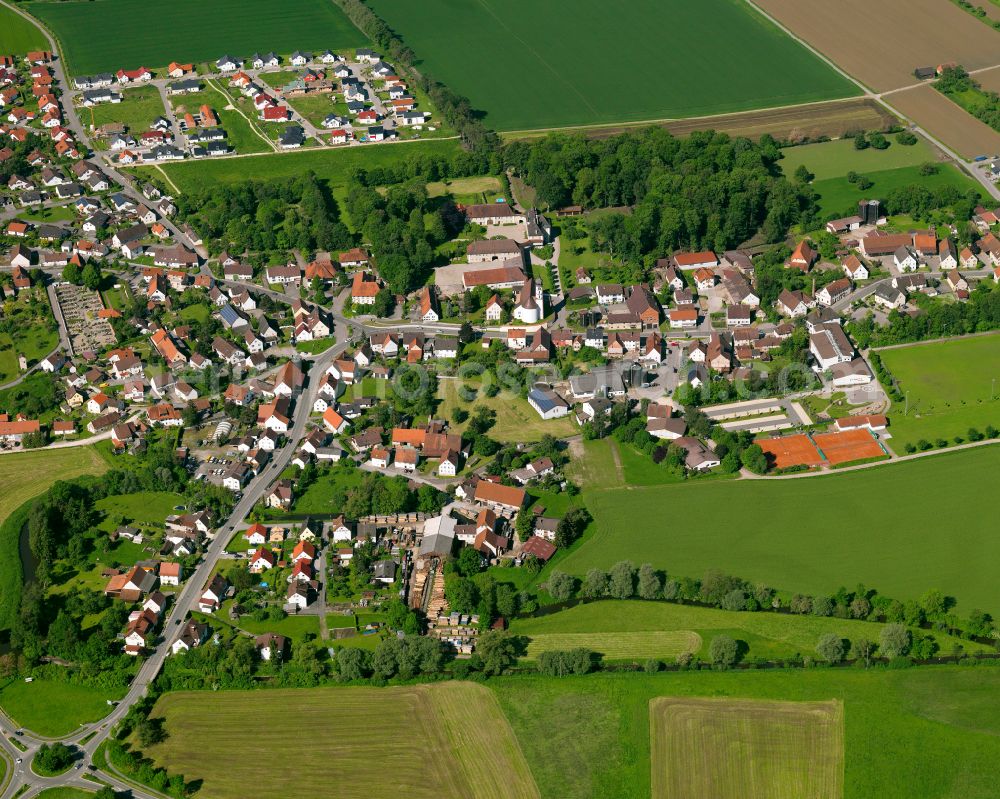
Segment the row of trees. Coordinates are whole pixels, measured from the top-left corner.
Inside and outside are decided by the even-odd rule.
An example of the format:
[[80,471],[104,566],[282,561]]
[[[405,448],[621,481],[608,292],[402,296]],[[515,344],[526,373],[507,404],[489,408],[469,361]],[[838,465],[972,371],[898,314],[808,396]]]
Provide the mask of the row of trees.
[[543,587],[557,602],[567,602],[575,597],[586,600],[635,598],[683,603],[691,602],[732,611],[786,611],[794,614],[864,620],[919,628],[929,625],[937,629],[970,638],[989,637],[995,630],[991,616],[982,610],[972,610],[968,617],[962,618],[952,613],[955,601],[938,590],[930,590],[918,601],[900,602],[861,585],[851,591],[842,587],[832,596],[796,594],[784,601],[772,587],[715,571],[708,571],[701,580],[686,577],[674,578],[646,563],[636,568],[631,561],[619,561],[610,570],[590,569],[582,580],[559,570],[552,571]]

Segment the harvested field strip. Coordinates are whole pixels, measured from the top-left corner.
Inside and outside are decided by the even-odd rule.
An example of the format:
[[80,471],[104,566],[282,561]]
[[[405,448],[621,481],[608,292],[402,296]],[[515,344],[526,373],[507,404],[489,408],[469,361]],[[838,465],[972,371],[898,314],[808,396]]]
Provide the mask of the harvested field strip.
[[[531,799],[539,796],[539,791],[519,745],[493,692],[483,686],[471,683],[451,682],[433,686],[428,696],[438,719],[442,720],[447,741],[464,775],[471,799]],[[491,756],[484,758],[483,753],[489,751]]]
[[915,122],[941,141],[967,159],[971,159],[979,155],[1000,153],[1000,134],[974,117],[929,84],[893,94],[886,100],[902,114]]
[[[879,92],[915,84],[914,68],[952,62],[960,63],[970,70],[996,65],[1000,59],[1000,34],[946,0],[883,0],[874,4],[861,0],[840,0],[836,4],[823,0],[752,0],[755,4],[861,82]],[[887,45],[886,32],[891,32],[892,40],[907,43],[903,48]]]
[[[694,132],[708,129],[756,139],[767,133],[779,140],[794,142],[815,139],[823,136],[835,138],[860,130],[886,130],[898,122],[883,106],[868,99],[850,99],[762,110],[684,119],[653,120],[619,125],[580,126],[548,129],[561,131],[582,133],[589,138],[597,139],[615,136],[631,129],[653,125],[664,128],[678,136],[687,136]],[[507,132],[500,134],[507,140],[529,139],[547,135],[548,130]]]
[[583,648],[599,653],[607,660],[628,660],[650,658],[673,658],[682,653],[694,653],[700,650],[702,643],[701,635],[689,630],[672,631],[573,633],[547,633],[530,636],[527,652],[528,659],[536,659],[542,652]]
[[840,702],[802,702],[658,697],[650,701],[651,782],[653,799],[841,799],[844,774],[843,709]]
[[[484,688],[450,684],[381,688],[331,688],[205,693],[186,692],[168,693],[158,700],[152,715],[163,718],[168,738],[145,751],[157,764],[192,779],[203,779],[202,793],[212,799],[244,799],[247,795],[247,773],[254,773],[253,796],[299,799],[335,795],[340,799],[390,799],[401,796],[440,799],[501,799],[537,796],[537,790],[498,705]],[[296,764],[294,781],[280,768],[259,768],[263,763]],[[468,717],[477,719],[482,731],[467,739]],[[480,757],[487,742],[478,740],[480,735],[489,735],[490,758]],[[451,693],[440,699],[433,695],[443,688]],[[465,775],[475,775],[476,782],[469,783]],[[518,776],[498,779],[497,774]],[[478,756],[484,763],[469,762]]]

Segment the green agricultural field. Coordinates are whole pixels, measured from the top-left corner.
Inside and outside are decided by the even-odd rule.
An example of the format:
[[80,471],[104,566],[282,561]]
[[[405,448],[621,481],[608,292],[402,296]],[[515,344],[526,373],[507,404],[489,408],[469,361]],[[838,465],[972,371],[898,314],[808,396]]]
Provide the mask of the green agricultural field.
[[[826,594],[861,582],[899,600],[915,599],[935,587],[958,598],[960,613],[979,607],[995,614],[1000,612],[992,566],[1000,557],[1000,542],[987,509],[990,493],[971,489],[1000,467],[1000,447],[990,446],[846,473],[780,480],[689,481],[684,484],[608,490],[584,488],[585,504],[595,518],[594,531],[558,565],[561,569],[580,576],[593,567],[608,568],[624,557],[636,563],[649,562],[675,576],[701,577],[708,569],[718,569],[789,591]],[[947,519],[943,527],[927,525],[932,518]],[[962,496],[961,502],[947,502],[948,496]],[[914,490],[914,486],[933,486],[933,490]]]
[[[303,152],[263,154],[246,159],[231,159],[178,162],[164,165],[161,170],[182,191],[191,191],[225,182],[231,183],[243,181],[249,178],[268,180],[295,177],[311,170],[333,188],[345,185],[352,170],[406,163],[413,165],[414,175],[422,172],[418,167],[422,158],[432,159],[452,157],[461,147],[456,139],[413,143],[376,145]],[[144,167],[135,171],[142,176]]]
[[906,146],[896,143],[894,136],[889,136],[890,146],[883,151],[870,147],[863,150],[855,149],[853,138],[783,148],[780,165],[785,175],[791,177],[799,166],[804,165],[814,174],[816,181],[845,176],[851,170],[861,173],[878,172],[937,161],[938,157],[934,149],[921,137],[915,145]]
[[839,669],[798,671],[688,672],[648,675],[636,673],[602,673],[581,678],[511,677],[489,680],[522,747],[542,794],[547,799],[591,799],[595,797],[647,797],[651,795],[650,702],[660,697],[691,697],[816,702],[838,701],[843,704],[844,799],[940,799],[944,797],[991,799],[997,795],[994,764],[1000,756],[1000,724],[993,709],[1000,700],[1000,668],[927,667],[902,671]]
[[324,0],[304,0],[292,6],[260,0],[217,0],[207,4],[192,0],[176,0],[158,9],[155,24],[157,35],[150,36],[148,6],[143,0],[101,0],[97,3],[72,0],[63,3],[40,2],[24,3],[25,9],[42,20],[57,36],[72,75],[138,67],[141,63],[151,68],[164,67],[171,61],[212,62],[226,53],[243,58],[255,51],[271,51],[288,54],[297,49],[324,49],[347,50],[367,45],[366,39],[343,14],[335,3]]
[[[530,637],[527,656],[534,659],[541,651],[583,647],[599,653],[609,660],[641,662],[650,657],[671,661],[682,652],[690,652],[708,662],[710,641],[714,636],[723,633],[747,644],[749,658],[784,659],[797,655],[812,656],[819,638],[828,632],[851,641],[865,639],[877,642],[883,625],[875,622],[761,612],[749,613],[660,602],[606,600],[579,605],[545,616],[512,620],[511,633]],[[967,652],[991,651],[987,647],[941,634],[935,634],[941,653],[949,654],[957,643]]]
[[165,114],[162,99],[157,89],[151,85],[122,90],[123,100],[118,104],[102,104],[89,109],[84,108],[80,109],[81,120],[87,125],[98,127],[107,123],[122,122],[135,137],[149,129],[156,118]]
[[18,724],[41,736],[58,737],[70,734],[81,725],[98,720],[111,711],[106,701],[119,699],[120,695],[116,692],[90,686],[49,680],[36,679],[30,684],[17,677],[0,687],[0,708]]
[[917,166],[862,173],[874,184],[863,191],[843,177],[814,181],[811,185],[819,196],[820,216],[856,214],[858,200],[876,196],[883,196],[889,192],[902,187],[918,184],[929,189],[953,187],[964,193],[970,190],[978,192],[981,186],[950,164],[938,164],[937,173],[930,175],[921,175]]
[[990,425],[1000,428],[1000,350],[1000,336],[988,335],[881,350],[880,354],[886,367],[896,379],[907,400],[890,408],[891,446],[900,454],[906,444],[925,439],[933,442],[940,437],[951,441],[957,436],[967,439],[969,429],[973,427],[983,430]]
[[168,693],[158,700],[152,716],[164,718],[168,738],[145,752],[158,764],[189,779],[204,779],[203,793],[216,799],[243,799],[247,794],[246,776],[261,763],[295,764],[293,780],[283,768],[258,769],[254,778],[255,795],[305,799],[328,794],[334,784],[338,798],[403,796],[431,799],[531,799],[539,794],[517,741],[513,737],[494,694],[481,685],[455,682],[431,685],[379,688],[331,688],[205,693]]
[[[371,6],[420,57],[419,68],[471,100],[472,105],[486,112],[486,123],[501,131],[688,117],[794,104],[857,95],[857,88],[739,0],[639,0],[612,8],[598,0],[580,0],[574,3],[487,0],[461,4],[440,0],[417,4],[401,0],[372,0]],[[738,58],[727,52],[730,46],[738,47]],[[533,88],[525,92],[525,78]]]
[[7,7],[0,7],[0,54],[23,54],[29,51],[47,49],[49,45],[42,31],[30,20],[23,17]]
[[806,796],[818,799],[841,799],[843,794],[843,708],[839,702],[788,702],[736,699],[659,697],[650,702],[652,768],[651,775],[653,799],[799,799]]

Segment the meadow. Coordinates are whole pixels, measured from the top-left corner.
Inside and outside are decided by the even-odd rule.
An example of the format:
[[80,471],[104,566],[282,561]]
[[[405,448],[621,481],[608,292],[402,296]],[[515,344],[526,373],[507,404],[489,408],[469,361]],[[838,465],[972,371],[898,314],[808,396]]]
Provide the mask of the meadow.
[[[637,564],[648,562],[674,576],[701,577],[708,569],[719,569],[787,591],[826,593],[861,582],[899,600],[918,599],[927,590],[935,587],[957,598],[960,613],[980,608],[993,613],[1000,612],[991,566],[1000,556],[1000,543],[986,508],[988,493],[970,490],[1000,466],[1000,446],[985,447],[839,474],[783,480],[687,481],[683,484],[607,490],[586,486],[582,496],[595,521],[592,532],[558,564],[561,569],[582,576],[591,568],[608,568],[625,557]],[[948,501],[948,496],[961,496],[962,501]],[[913,490],[920,486],[933,486],[933,490]],[[927,523],[942,518],[940,526]]]
[[137,67],[141,64],[151,68],[164,67],[171,61],[211,62],[228,53],[236,57],[246,57],[254,51],[272,51],[287,54],[297,49],[324,49],[345,50],[366,46],[366,39],[343,14],[335,3],[322,0],[304,0],[291,6],[262,0],[216,0],[210,4],[193,0],[176,0],[157,9],[155,25],[159,35],[149,36],[148,5],[141,0],[71,0],[62,3],[40,2],[24,3],[25,9],[44,22],[57,37],[72,75]]
[[919,166],[913,166],[863,173],[872,183],[871,187],[862,190],[843,177],[814,181],[811,185],[819,196],[820,219],[831,215],[849,215],[857,213],[857,204],[860,200],[877,195],[884,196],[892,190],[916,184],[931,190],[951,186],[964,193],[970,190],[981,193],[981,185],[963,174],[952,164],[937,164],[935,174],[921,175]]
[[[444,380],[440,382],[440,393],[442,400],[436,411],[439,418],[451,419],[453,410],[460,407],[471,415],[478,407],[486,407],[496,412],[496,424],[488,432],[489,437],[501,442],[519,442],[536,441],[546,434],[561,437],[576,435],[580,430],[570,415],[550,420],[543,420],[526,400],[507,391],[503,390],[493,398],[478,390],[472,400],[466,400],[459,395],[462,385],[479,386],[478,380]],[[451,426],[458,432],[464,431],[468,421]]]
[[86,474],[99,474],[107,470],[107,464],[94,447],[75,447],[66,449],[13,453],[0,456],[0,479],[6,487],[0,502],[0,594],[0,629],[8,629],[20,601],[22,576],[18,547],[20,530],[27,518],[29,500],[47,490],[54,482]]
[[818,181],[845,176],[850,170],[865,174],[869,172],[879,172],[937,161],[939,156],[923,137],[918,139],[916,144],[907,146],[897,143],[894,136],[889,135],[890,146],[882,151],[871,147],[862,150],[856,150],[853,139],[840,139],[833,141],[783,148],[779,164],[785,175],[791,178],[798,167],[804,165],[810,170]]
[[[875,622],[763,612],[749,613],[670,603],[632,600],[604,600],[577,605],[550,615],[512,620],[510,632],[529,637],[527,659],[534,659],[542,651],[583,647],[603,655],[606,660],[643,663],[648,657],[671,661],[681,652],[689,652],[706,661],[710,660],[709,647],[713,636],[725,634],[746,645],[746,657],[772,660],[789,659],[797,655],[814,657],[816,644],[823,634],[833,633],[849,641],[864,639],[877,642],[884,625]],[[966,653],[990,651],[987,647],[941,633],[927,632],[936,638],[941,654],[951,654],[954,645],[961,645]]]
[[18,355],[26,356],[29,367],[33,366],[55,349],[59,342],[58,331],[49,329],[48,322],[37,321],[17,329],[14,334],[0,333],[0,383],[5,383],[17,377],[20,373]]
[[1000,336],[986,335],[880,350],[883,362],[897,381],[907,399],[902,403],[895,403],[890,410],[891,444],[899,453],[906,444],[926,439],[932,442],[939,438],[951,440],[957,436],[967,439],[969,429],[974,427],[982,430],[989,425],[1000,428],[1000,396],[997,392],[996,380],[1000,378]]
[[[387,688],[328,688],[247,692],[169,693],[159,698],[151,716],[164,718],[167,739],[145,751],[159,765],[184,773],[188,779],[204,779],[202,793],[215,799],[243,799],[247,794],[247,774],[254,772],[254,795],[304,799],[327,794],[335,784],[337,797],[376,799],[406,795],[418,799],[530,799],[539,795],[517,740],[512,735],[495,696],[487,688],[467,682]],[[257,768],[263,762],[294,767],[295,779],[283,768]]]
[[58,681],[36,679],[28,684],[18,677],[6,682],[0,690],[0,708],[18,724],[41,736],[50,737],[64,736],[73,732],[81,725],[98,720],[109,712],[108,700],[118,700],[120,695],[107,689]]
[[843,788],[843,709],[839,702],[804,702],[660,697],[650,702],[652,767],[651,778],[653,799],[823,799],[841,799]]
[[32,50],[48,49],[48,43],[42,31],[32,22],[6,7],[0,7],[0,54],[22,54]]
[[924,667],[907,670],[822,669],[789,671],[634,673],[609,673],[560,678],[525,676],[491,679],[488,684],[497,695],[523,750],[544,798],[559,799],[651,796],[650,702],[660,697],[692,697],[813,702],[839,701],[843,704],[844,744],[844,799],[940,799],[945,796],[990,799],[996,795],[994,764],[1000,756],[1000,722],[993,710],[1000,699],[1000,668]]
[[[332,188],[345,186],[352,170],[359,168],[372,168],[414,161],[422,157],[433,158],[448,158],[458,152],[460,146],[457,140],[439,140],[404,144],[386,144],[335,149],[254,155],[244,159],[202,160],[170,163],[163,166],[162,171],[180,191],[192,191],[210,187],[219,183],[237,183],[248,179],[271,180],[296,177],[311,170]],[[144,168],[135,170],[141,176]]]
[[[858,89],[748,6],[736,0],[703,0],[696,4],[681,0],[641,0],[615,7],[613,16],[600,0],[580,0],[572,5],[518,0],[458,4],[444,0],[416,4],[402,0],[373,0],[371,6],[418,55],[418,68],[470,99],[473,106],[486,112],[486,124],[505,131],[697,116],[796,104],[858,95]],[[727,52],[738,41],[738,59]]]

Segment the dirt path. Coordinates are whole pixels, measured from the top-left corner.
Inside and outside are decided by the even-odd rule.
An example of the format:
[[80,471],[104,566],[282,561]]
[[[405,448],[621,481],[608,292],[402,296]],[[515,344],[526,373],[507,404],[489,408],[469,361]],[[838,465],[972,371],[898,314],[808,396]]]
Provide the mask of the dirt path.
[[623,466],[621,460],[617,442],[612,439],[609,439],[609,447],[619,483],[627,486],[624,475]]

